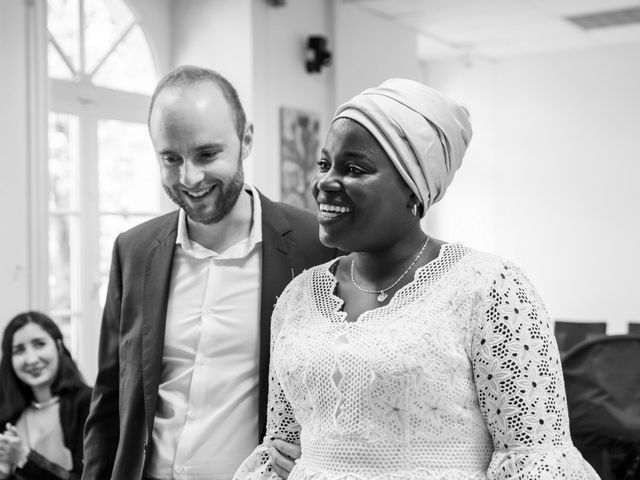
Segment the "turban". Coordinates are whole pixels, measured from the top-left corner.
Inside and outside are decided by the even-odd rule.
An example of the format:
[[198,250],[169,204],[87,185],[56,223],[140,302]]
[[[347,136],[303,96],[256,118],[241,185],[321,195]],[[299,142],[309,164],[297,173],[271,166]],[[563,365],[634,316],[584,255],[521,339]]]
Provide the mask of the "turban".
[[366,90],[338,108],[333,119],[346,118],[356,121],[374,136],[404,180],[423,205],[422,216],[427,211],[428,207],[441,199],[460,165],[472,135],[469,113],[465,108],[434,89],[415,81],[404,79],[389,79],[379,86]]

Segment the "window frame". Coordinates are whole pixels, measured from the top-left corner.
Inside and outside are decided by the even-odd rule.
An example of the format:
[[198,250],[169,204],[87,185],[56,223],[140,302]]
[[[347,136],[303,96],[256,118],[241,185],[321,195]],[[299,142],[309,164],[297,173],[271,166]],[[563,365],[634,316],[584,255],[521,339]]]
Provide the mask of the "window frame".
[[[101,212],[99,208],[98,155],[98,123],[102,120],[113,120],[146,125],[150,95],[118,90],[92,84],[90,75],[80,74],[69,80],[48,77],[48,49],[50,36],[47,23],[47,1],[32,3],[29,27],[30,50],[33,66],[30,70],[30,97],[34,104],[30,111],[30,143],[33,147],[29,154],[30,176],[30,250],[31,259],[29,288],[31,305],[50,314],[56,320],[70,314],[72,318],[70,347],[87,379],[92,380],[97,372],[97,355],[102,312],[99,295],[101,283],[100,260],[100,219],[103,214],[111,214],[119,212]],[[78,193],[80,200],[76,208],[72,206],[69,211],[77,212],[80,250],[71,252],[78,260],[71,287],[76,291],[70,295],[78,301],[68,312],[49,310],[49,216],[55,214],[65,215],[64,211],[51,212],[49,208],[49,178],[48,117],[50,113],[74,115],[78,120]],[[145,34],[154,70],[154,76],[158,78],[158,67],[148,38]],[[135,20],[127,29],[129,33],[135,25],[144,29],[135,11],[129,8]],[[84,53],[81,53],[81,68],[84,68]],[[160,202],[161,211],[166,210],[166,203]],[[95,73],[106,57],[90,73]],[[79,0],[81,15],[83,0]]]

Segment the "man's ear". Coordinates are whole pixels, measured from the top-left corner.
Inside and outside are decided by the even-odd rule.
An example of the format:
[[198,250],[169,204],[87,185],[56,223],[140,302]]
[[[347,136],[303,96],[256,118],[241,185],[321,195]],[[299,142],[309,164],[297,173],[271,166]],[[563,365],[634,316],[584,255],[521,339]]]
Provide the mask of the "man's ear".
[[248,157],[251,152],[253,143],[253,139],[254,127],[251,122],[246,122],[241,140],[241,158],[243,161]]

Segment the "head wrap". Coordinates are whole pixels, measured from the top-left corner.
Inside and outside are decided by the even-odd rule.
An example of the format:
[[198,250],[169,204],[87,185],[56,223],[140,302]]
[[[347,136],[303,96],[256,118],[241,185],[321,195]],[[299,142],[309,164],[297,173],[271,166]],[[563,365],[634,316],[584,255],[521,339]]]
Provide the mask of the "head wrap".
[[374,136],[408,185],[423,205],[422,214],[433,204],[442,198],[456,171],[460,167],[464,154],[473,134],[468,112],[465,108],[434,89],[415,81],[404,79],[389,79],[379,86],[366,90],[338,108],[333,119],[347,118],[358,122]]

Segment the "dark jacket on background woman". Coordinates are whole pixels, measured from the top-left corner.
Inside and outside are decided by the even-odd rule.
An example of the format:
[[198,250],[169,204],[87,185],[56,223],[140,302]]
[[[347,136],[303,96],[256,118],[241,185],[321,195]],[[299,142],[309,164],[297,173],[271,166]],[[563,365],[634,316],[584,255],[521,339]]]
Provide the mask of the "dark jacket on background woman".
[[[60,398],[60,423],[62,428],[65,447],[71,452],[73,467],[70,473],[33,450],[29,453],[27,463],[15,472],[11,479],[38,480],[54,480],[79,479],[82,473],[83,463],[83,438],[84,424],[89,411],[91,396],[91,387],[85,386],[75,391],[63,394]],[[7,421],[15,425],[22,412],[12,418],[2,419],[0,425],[4,425]]]

